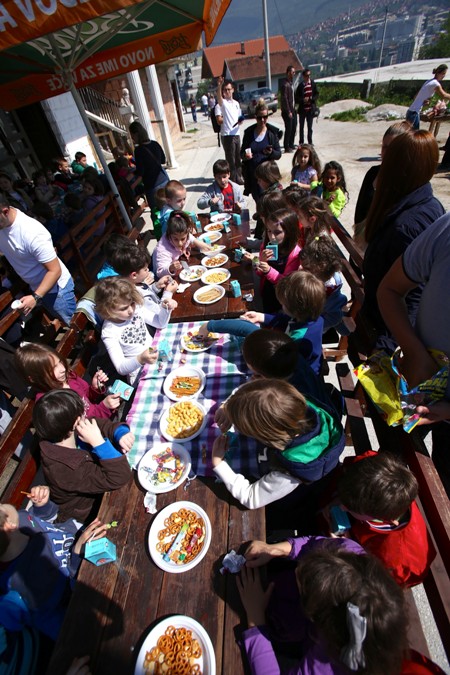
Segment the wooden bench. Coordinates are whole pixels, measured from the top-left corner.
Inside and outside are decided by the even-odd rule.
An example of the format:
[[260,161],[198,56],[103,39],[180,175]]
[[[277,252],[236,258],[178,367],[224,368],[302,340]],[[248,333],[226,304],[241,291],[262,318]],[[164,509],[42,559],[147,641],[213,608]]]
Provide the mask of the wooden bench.
[[[418,433],[407,434],[401,427],[388,427],[376,410],[359,383],[355,383],[348,363],[336,363],[336,372],[345,402],[347,414],[345,431],[348,445],[354,447],[357,455],[371,448],[366,422],[370,420],[375,431],[379,445],[378,449],[402,455],[419,482],[419,506],[424,516],[428,529],[438,554],[423,585],[446,653],[450,659],[450,502],[432,461]],[[374,332],[368,321],[360,316],[359,312],[364,300],[364,287],[362,273],[363,254],[342,227],[335,230],[344,259],[343,273],[352,293],[352,299],[349,315],[355,322],[355,328],[348,353],[351,362],[355,365],[360,362],[370,343]],[[410,636],[411,646],[428,655],[428,649],[414,602],[410,592],[411,624]]]

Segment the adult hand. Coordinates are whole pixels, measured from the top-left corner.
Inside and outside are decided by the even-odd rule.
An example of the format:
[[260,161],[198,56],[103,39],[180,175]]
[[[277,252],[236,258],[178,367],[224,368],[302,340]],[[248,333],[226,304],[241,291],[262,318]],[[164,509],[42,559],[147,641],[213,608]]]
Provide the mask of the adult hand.
[[92,379],[92,388],[99,392],[104,392],[106,383],[109,379],[105,372],[100,369],[94,375]]
[[218,426],[221,432],[224,433],[229,430],[231,426],[231,422],[226,411],[222,405],[217,410],[215,414],[215,422]]
[[88,656],[84,656],[82,657],[74,659],[66,674],[67,675],[92,675],[91,671],[88,664],[90,657]]
[[418,406],[416,412],[422,416],[418,423],[418,426],[426,425],[444,421],[450,420],[450,401],[446,400],[441,400],[429,406]]
[[212,466],[214,467],[218,466],[223,459],[227,451],[228,447],[228,437],[225,435],[221,435],[215,439],[212,450]]
[[401,360],[400,367],[402,373],[406,379],[409,388],[411,389],[431,378],[439,369],[439,365],[429,353],[426,349],[422,349],[420,355],[416,352],[410,355],[404,355]]
[[118,394],[110,394],[104,398],[103,402],[106,407],[111,410],[116,410],[120,405],[120,395]]
[[241,319],[250,322],[254,324],[258,323],[262,323],[264,320],[264,314],[260,312],[252,311],[248,311],[238,317]]
[[265,625],[265,613],[274,585],[272,582],[266,590],[263,590],[258,570],[248,569],[244,566],[236,580],[239,592],[247,617],[248,627],[257,626]]
[[76,431],[80,439],[93,447],[95,447],[100,445],[105,441],[95,419],[91,418],[80,417],[76,425]]
[[135,438],[134,434],[130,431],[122,436],[119,441],[119,446],[125,455],[126,454],[132,449],[135,439]]
[[142,365],[147,364],[152,364],[156,362],[158,357],[158,353],[157,350],[150,350],[149,348],[145,350],[137,357],[138,362]]
[[30,489],[30,498],[35,506],[40,507],[44,506],[48,502],[50,495],[50,490],[48,486],[35,486]]
[[93,522],[85,528],[78,538],[73,547],[73,551],[78,555],[80,555],[82,548],[87,542],[102,538],[106,533],[107,529],[106,525],[101,522],[97,517]]
[[36,307],[37,303],[33,295],[27,295],[20,298],[20,303],[21,301],[22,305],[19,310],[25,315],[27,315]]

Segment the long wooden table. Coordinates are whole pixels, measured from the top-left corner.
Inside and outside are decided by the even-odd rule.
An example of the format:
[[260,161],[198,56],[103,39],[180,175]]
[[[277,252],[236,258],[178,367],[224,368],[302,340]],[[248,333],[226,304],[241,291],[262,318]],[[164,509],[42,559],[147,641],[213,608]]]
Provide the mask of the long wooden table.
[[[230,281],[234,279],[239,281],[243,295],[253,291],[253,275],[251,263],[245,261],[240,263],[234,262],[234,250],[243,242],[245,246],[246,239],[250,234],[250,227],[248,218],[243,217],[241,226],[235,225],[230,221],[231,233],[222,232],[222,237],[217,243],[228,247],[222,252],[229,256],[228,262],[222,267],[217,269],[228,269],[231,274],[230,280],[222,284],[226,290],[224,297],[212,305],[201,305],[194,302],[193,295],[198,288],[204,286],[201,281],[193,282],[183,293],[174,295],[174,299],[178,302],[178,307],[172,312],[171,322],[197,321],[207,319],[236,318],[252,307],[251,302],[246,302],[242,296],[237,298],[233,297],[230,290]],[[189,265],[201,264],[203,255],[193,251],[189,260]],[[200,214],[199,218],[203,227],[209,222],[209,216]]]

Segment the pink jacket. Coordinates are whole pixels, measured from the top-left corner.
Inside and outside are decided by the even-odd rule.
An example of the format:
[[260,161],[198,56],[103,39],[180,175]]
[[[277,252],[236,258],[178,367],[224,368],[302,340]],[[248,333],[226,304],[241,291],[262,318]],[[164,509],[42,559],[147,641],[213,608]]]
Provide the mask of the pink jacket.
[[[300,261],[299,256],[301,249],[297,244],[289,255],[283,273],[271,267],[267,275],[257,270],[256,272],[261,278],[261,289],[264,284],[264,281],[267,280],[273,284],[277,284],[281,279],[298,270],[300,266]],[[265,247],[263,243],[260,249],[260,257],[261,259],[261,254]]]
[[153,269],[157,277],[160,278],[165,275],[170,274],[169,268],[172,263],[180,258],[192,244],[196,240],[193,234],[190,234],[185,246],[182,251],[174,246],[165,233],[159,241],[153,253]]
[[[78,393],[85,403],[86,409],[86,416],[89,418],[93,417],[107,419],[111,417],[115,412],[107,407],[102,400],[98,403],[94,402],[103,396],[94,389],[84,380],[71,370],[69,373],[68,382],[70,389]],[[36,394],[36,402],[45,394],[42,392]]]

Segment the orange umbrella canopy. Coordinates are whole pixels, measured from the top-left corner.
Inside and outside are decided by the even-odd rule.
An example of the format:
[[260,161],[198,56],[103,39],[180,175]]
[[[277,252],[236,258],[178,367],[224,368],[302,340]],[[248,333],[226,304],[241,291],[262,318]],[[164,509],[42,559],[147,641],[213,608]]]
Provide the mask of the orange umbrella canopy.
[[204,33],[207,46],[211,43],[231,0],[159,0],[135,1],[131,0],[3,0],[0,5],[0,106],[7,111],[63,93],[73,84],[78,88],[123,74],[142,67],[196,51]]

